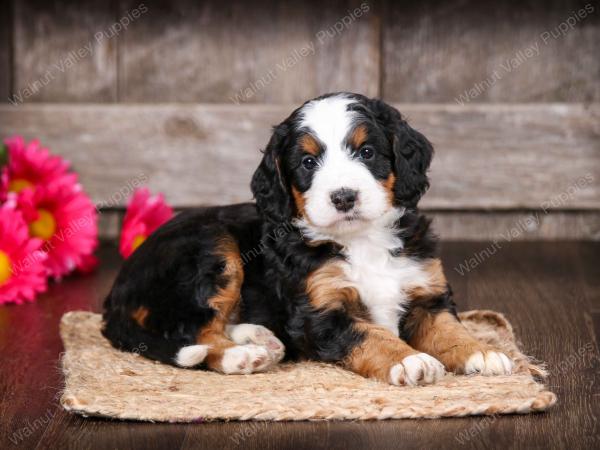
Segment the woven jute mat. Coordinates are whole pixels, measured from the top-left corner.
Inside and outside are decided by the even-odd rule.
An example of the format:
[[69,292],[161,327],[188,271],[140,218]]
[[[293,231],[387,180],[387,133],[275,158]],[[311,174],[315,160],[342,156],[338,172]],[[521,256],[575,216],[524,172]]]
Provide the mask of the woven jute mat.
[[66,385],[60,401],[65,409],[84,415],[161,422],[191,422],[217,420],[359,420],[444,417],[474,415],[489,415],[543,411],[555,404],[556,396],[533,379],[545,376],[542,368],[532,364],[518,349],[511,326],[501,314],[490,311],[472,311],[460,314],[464,325],[478,338],[500,348],[515,360],[515,369],[513,375],[489,377],[448,375],[437,384],[419,387],[399,387],[367,379],[333,365],[306,362],[284,364],[268,373],[245,375],[223,375],[206,371],[181,369],[150,361],[134,353],[116,351],[101,334],[101,315],[86,312],[71,312],[64,315],[61,322],[61,334],[66,351],[61,359]]

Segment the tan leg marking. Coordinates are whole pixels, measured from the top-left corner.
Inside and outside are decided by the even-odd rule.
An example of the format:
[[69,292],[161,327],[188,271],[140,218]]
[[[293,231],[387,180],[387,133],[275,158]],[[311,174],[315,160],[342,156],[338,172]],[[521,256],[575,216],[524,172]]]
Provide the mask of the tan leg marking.
[[441,361],[449,370],[460,373],[464,371],[465,365],[469,357],[478,351],[484,351],[488,350],[487,346],[473,338],[460,322],[450,313],[445,311],[435,314],[431,314],[425,311],[421,311],[414,319],[419,322],[410,340],[410,344],[414,347],[433,356]]
[[508,357],[501,352],[475,339],[466,329],[454,315],[447,311],[433,312],[428,309],[427,301],[445,294],[447,290],[447,284],[440,259],[433,259],[425,263],[424,268],[429,275],[429,282],[425,285],[414,288],[409,294],[415,307],[407,318],[405,326],[411,333],[410,345],[419,350],[433,356],[441,361],[447,369],[457,373],[467,373],[478,372],[488,375],[511,373],[512,363]]
[[376,379],[396,385],[413,385],[434,383],[443,376],[445,372],[442,364],[430,355],[419,352],[385,328],[368,323],[358,322],[355,326],[356,330],[364,334],[364,341],[352,351],[344,361],[345,367],[363,376]]
[[447,281],[445,277],[440,259],[432,259],[424,263],[424,270],[429,274],[429,279],[426,285],[415,287],[409,294],[415,307],[406,321],[405,326],[412,331],[409,343],[415,348],[431,355],[438,359],[451,371],[460,372],[464,367],[467,360],[474,352],[485,350],[480,342],[473,338],[455,316],[446,311],[431,314],[425,304],[422,308],[418,305],[431,299],[445,294],[447,290]]
[[344,361],[344,365],[350,370],[363,376],[389,382],[390,371],[394,365],[399,363],[406,357],[410,355],[417,354],[418,352],[385,328],[380,326],[368,323],[358,323],[354,326],[358,332],[364,333],[365,337],[362,343],[353,349],[349,356]]
[[[217,254],[221,256],[225,262],[223,276],[227,277],[227,282],[207,303],[216,311],[216,315],[210,323],[199,330],[196,339],[196,344],[207,346],[207,354],[204,361],[210,369],[216,370],[228,374],[247,374],[265,370],[277,363],[283,357],[284,347],[273,335],[261,341],[259,336],[254,336],[256,342],[241,345],[234,342],[228,332],[230,318],[237,313],[244,276],[242,260],[237,243],[230,237],[225,237],[217,244]],[[258,328],[249,323],[249,327]]]
[[145,328],[145,321],[147,317],[149,314],[149,310],[142,306],[133,311],[131,315],[131,317],[140,327]]
[[512,360],[505,354],[499,350],[475,339],[458,320],[455,316],[446,311],[438,313],[430,313],[425,310],[421,310],[415,314],[408,320],[417,322],[413,325],[409,325],[416,329],[410,340],[411,345],[420,350],[429,354],[442,361],[446,368],[456,373],[480,373],[486,375],[497,375],[510,374],[513,366]]
[[216,253],[224,259],[225,263],[223,273],[228,279],[226,285],[219,290],[215,296],[208,300],[209,305],[216,310],[216,315],[210,323],[200,329],[196,338],[196,343],[210,346],[205,361],[209,368],[222,371],[221,361],[225,350],[236,345],[226,336],[225,329],[230,317],[235,311],[239,302],[240,292],[244,277],[242,261],[237,243],[230,237],[223,237],[217,245]]

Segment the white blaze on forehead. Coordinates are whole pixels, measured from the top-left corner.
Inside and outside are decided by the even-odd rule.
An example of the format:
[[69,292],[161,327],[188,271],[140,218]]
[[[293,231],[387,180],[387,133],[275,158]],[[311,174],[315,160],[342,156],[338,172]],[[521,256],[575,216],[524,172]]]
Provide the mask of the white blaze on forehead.
[[340,148],[352,126],[353,120],[356,113],[347,110],[347,106],[355,102],[356,100],[340,95],[326,98],[308,103],[301,111],[301,121],[300,126],[310,129],[326,146],[327,149],[332,149]]

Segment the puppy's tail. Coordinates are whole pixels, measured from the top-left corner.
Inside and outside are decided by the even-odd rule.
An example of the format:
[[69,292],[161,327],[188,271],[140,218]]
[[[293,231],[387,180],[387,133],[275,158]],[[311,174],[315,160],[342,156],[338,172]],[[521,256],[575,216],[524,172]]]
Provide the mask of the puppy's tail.
[[116,349],[135,353],[150,359],[177,366],[190,368],[200,365],[207,356],[209,347],[205,345],[200,345],[185,339],[173,339],[143,328],[131,318],[116,317],[105,313],[102,333]]

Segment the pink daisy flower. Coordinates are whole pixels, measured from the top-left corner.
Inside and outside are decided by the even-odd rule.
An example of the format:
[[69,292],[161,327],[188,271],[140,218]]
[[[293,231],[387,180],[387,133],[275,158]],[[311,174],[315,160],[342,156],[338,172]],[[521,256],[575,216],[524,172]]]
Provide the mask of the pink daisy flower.
[[8,149],[8,164],[6,168],[7,176],[7,188],[9,192],[19,193],[26,188],[33,187],[43,186],[60,178],[68,178],[71,183],[75,183],[77,179],[76,174],[68,172],[69,167],[69,163],[62,158],[51,154],[48,149],[41,146],[38,140],[34,140],[26,144],[22,136],[14,136],[5,140],[5,144]]
[[83,275],[89,274],[94,272],[99,265],[100,262],[96,256],[92,254],[87,255],[82,255],[81,261],[79,263],[76,268],[77,272]]
[[8,190],[8,148],[0,142],[0,204],[7,200]]
[[0,167],[0,204],[1,204],[7,200],[8,190],[8,171],[7,167]]
[[13,199],[0,206],[0,304],[11,303],[20,304],[27,301],[33,301],[37,293],[44,292],[47,287],[47,283],[45,262],[47,255],[40,249],[43,242],[39,239],[30,239],[27,225],[22,215],[16,208]]
[[173,211],[171,207],[167,205],[162,194],[151,196],[150,191],[146,188],[141,188],[135,191],[129,202],[124,220],[120,242],[120,253],[125,258],[129,257],[146,239],[155,230],[173,217]]
[[98,214],[95,206],[83,190],[80,184],[72,184],[68,178],[63,178],[44,186],[40,186],[36,189],[24,189],[18,196],[19,206],[28,225],[31,237],[39,238],[43,241],[42,250],[47,253],[46,267],[49,275],[55,278],[59,278],[70,273],[75,269],[86,271],[93,268],[94,261],[93,254],[98,244],[98,233],[97,226]]

